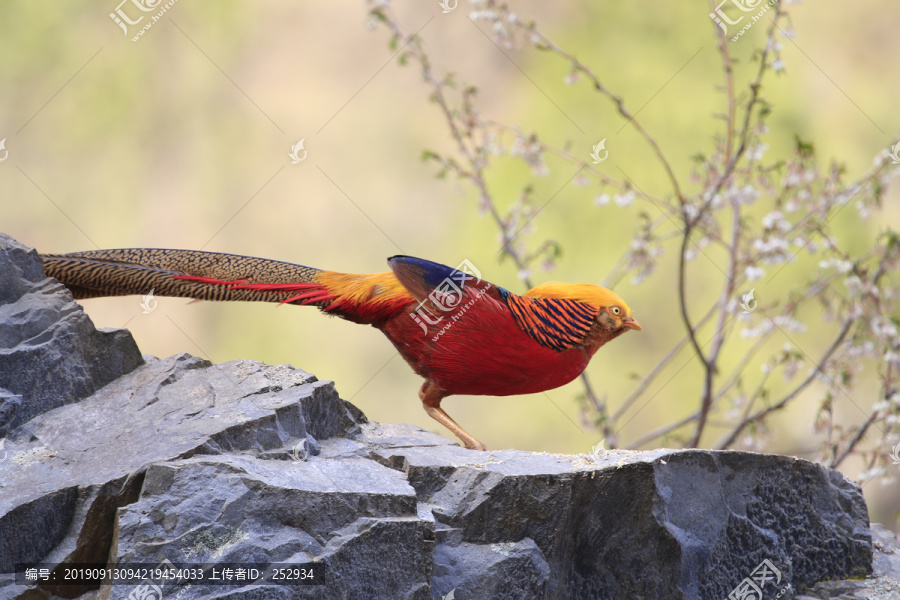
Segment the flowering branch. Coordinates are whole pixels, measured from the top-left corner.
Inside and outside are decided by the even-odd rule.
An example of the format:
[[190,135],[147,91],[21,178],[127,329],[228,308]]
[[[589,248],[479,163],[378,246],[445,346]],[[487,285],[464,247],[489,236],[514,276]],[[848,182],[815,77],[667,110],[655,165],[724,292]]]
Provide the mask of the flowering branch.
[[[613,178],[569,150],[546,143],[537,132],[527,134],[517,125],[483,119],[476,106],[476,86],[456,84],[452,76],[437,77],[420,38],[406,36],[386,0],[371,0],[370,14],[391,31],[393,48],[403,45],[401,59],[417,63],[455,143],[455,152],[445,156],[428,150],[423,156],[438,166],[440,176],[452,174],[476,188],[480,208],[499,229],[500,256],[511,258],[524,285],[532,287],[530,269],[536,262],[551,270],[563,246],[556,240],[527,241],[541,212],[529,183],[506,213],[500,210],[485,181],[494,157],[505,154],[524,161],[538,178],[550,172],[544,156],[551,155],[573,166],[579,186],[593,181],[601,191],[594,203],[627,208],[637,199],[651,203],[661,213],[655,218],[640,214],[631,247],[619,258],[607,279],[609,286],[630,274],[635,284],[648,280],[663,257],[676,253],[678,310],[684,335],[642,374],[633,392],[612,411],[584,379],[583,418],[598,428],[614,448],[633,407],[653,401],[650,388],[689,348],[702,365],[694,409],[628,444],[637,448],[663,437],[695,448],[715,432],[719,449],[759,442],[770,416],[801,398],[821,397],[814,432],[822,436],[821,457],[836,467],[853,455],[873,469],[886,460],[885,445],[900,442],[900,335],[900,305],[900,235],[887,228],[869,252],[848,251],[832,223],[850,203],[864,222],[881,207],[882,198],[897,169],[882,150],[870,172],[845,183],[843,166],[818,167],[813,144],[797,138],[794,155],[766,162],[767,119],[772,110],[762,93],[766,76],[785,71],[777,35],[793,36],[784,2],[772,9],[764,44],[753,56],[759,65],[744,84],[738,81],[727,37],[719,35],[716,46],[723,68],[724,127],[710,156],[696,154],[690,180],[698,189],[689,193],[661,148],[626,105],[590,68],[540,30],[496,0],[478,0],[470,19],[489,24],[494,40],[504,50],[527,46],[557,58],[568,72],[567,84],[583,79],[641,136],[664,174],[669,190],[661,198],[644,194],[634,180]],[[846,427],[834,415],[836,398],[856,404],[850,395],[862,360],[876,363],[883,396],[865,414],[863,421]],[[694,294],[692,262],[701,256],[727,256],[713,299]],[[827,334],[826,350],[813,359],[795,343],[806,333],[804,319],[821,319],[816,345]],[[738,290],[762,283],[765,276],[766,303],[758,305],[752,290],[739,302]],[[799,276],[786,270],[818,260]],[[883,434],[879,445],[865,442],[876,429]],[[704,307],[698,320],[691,316],[701,299]],[[780,350],[773,345],[779,336],[789,340]],[[761,374],[750,372],[757,363],[764,368]],[[810,372],[795,381],[804,365]]]

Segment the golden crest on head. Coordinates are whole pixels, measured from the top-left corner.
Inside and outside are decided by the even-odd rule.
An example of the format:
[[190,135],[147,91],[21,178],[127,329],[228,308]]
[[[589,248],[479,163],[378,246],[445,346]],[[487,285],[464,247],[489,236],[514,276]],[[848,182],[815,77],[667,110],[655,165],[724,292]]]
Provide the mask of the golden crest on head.
[[630,307],[613,291],[606,288],[590,284],[575,284],[560,282],[547,282],[531,289],[523,295],[527,297],[538,298],[547,298],[568,299],[586,303],[597,307],[619,306],[624,310],[625,316],[631,317]]

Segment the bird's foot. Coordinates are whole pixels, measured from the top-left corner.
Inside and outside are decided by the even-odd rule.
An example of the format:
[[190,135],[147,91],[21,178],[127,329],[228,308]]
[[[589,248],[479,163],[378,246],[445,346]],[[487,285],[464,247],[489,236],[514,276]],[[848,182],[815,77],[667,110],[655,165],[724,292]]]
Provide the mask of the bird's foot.
[[473,440],[465,442],[465,448],[470,449],[484,451],[489,451],[488,447],[484,444],[473,438],[471,439]]
[[420,399],[427,414],[446,427],[459,438],[467,449],[486,451],[489,450],[485,445],[476,439],[458,425],[440,406],[441,401],[448,393],[429,380],[426,380],[419,392]]

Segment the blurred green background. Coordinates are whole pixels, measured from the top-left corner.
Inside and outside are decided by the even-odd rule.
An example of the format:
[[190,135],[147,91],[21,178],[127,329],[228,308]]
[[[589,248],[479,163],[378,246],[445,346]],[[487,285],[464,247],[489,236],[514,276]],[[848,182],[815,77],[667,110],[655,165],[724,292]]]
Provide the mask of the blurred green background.
[[[513,263],[498,260],[498,230],[478,212],[476,195],[468,185],[434,178],[435,166],[421,161],[422,149],[453,152],[445,121],[415,67],[392,61],[385,29],[370,22],[363,2],[178,2],[135,43],[109,16],[117,2],[34,3],[8,0],[0,5],[0,134],[10,155],[0,166],[0,230],[45,253],[120,247],[193,248],[275,258],[343,272],[383,272],[386,257],[403,252],[454,265],[467,257],[489,281],[522,292]],[[692,154],[711,152],[723,109],[722,70],[707,2],[514,2],[515,10],[592,68],[654,135],[684,183]],[[145,354],[164,356],[186,351],[219,362],[241,358],[294,365],[330,380],[374,421],[413,423],[446,435],[422,410],[416,393],[421,382],[377,331],[320,315],[316,310],[267,305],[194,303],[160,297],[157,310],[144,316],[137,297],[85,301],[85,308],[98,326],[130,328]],[[797,136],[815,143],[820,161],[845,161],[850,179],[871,167],[873,158],[900,134],[900,42],[894,32],[900,5],[866,0],[855,3],[825,1],[790,7],[796,38],[782,41],[785,73],[767,78],[764,95],[773,105],[769,154],[787,157]],[[479,109],[485,117],[537,131],[547,141],[586,157],[592,145],[607,137],[610,175],[624,171],[650,193],[666,194],[668,184],[646,145],[585,82],[567,85],[564,63],[530,49],[500,51],[468,17],[469,3],[443,15],[437,1],[397,5],[400,23],[408,32],[419,31],[438,75],[451,72],[479,87]],[[489,173],[491,190],[501,207],[512,203],[525,185],[533,183],[538,206],[553,197],[538,217],[533,241],[556,238],[564,252],[552,274],[534,272],[533,279],[601,283],[628,245],[640,206],[595,205],[598,186],[565,185],[576,169],[566,162],[549,160],[550,175],[537,179],[523,163],[505,158]],[[573,453],[589,451],[601,438],[581,421],[575,396],[582,389],[577,382],[550,392],[522,397],[453,397],[443,404],[455,419],[490,447]],[[630,303],[645,332],[625,336],[597,354],[588,371],[596,388],[614,409],[635,385],[633,375],[647,372],[680,336],[672,264],[639,287],[626,280],[615,290]],[[623,444],[696,409],[696,369],[687,368],[619,432]],[[818,445],[812,433],[814,395],[773,420],[763,450],[805,455]],[[900,228],[900,194],[892,189],[884,215],[868,223],[848,212],[837,225],[857,248],[866,248],[886,221]],[[866,486],[872,518],[896,529],[899,489],[875,481]],[[748,60],[761,43],[766,28],[760,23],[731,46],[740,83],[754,67]],[[292,165],[287,152],[303,137],[308,157]],[[858,405],[870,407],[877,389],[858,389]],[[697,275],[697,293],[708,294],[717,280]],[[120,6],[132,19],[142,14],[129,2]],[[856,478],[860,466],[847,462],[845,473]],[[857,423],[863,416],[847,406],[847,419]]]

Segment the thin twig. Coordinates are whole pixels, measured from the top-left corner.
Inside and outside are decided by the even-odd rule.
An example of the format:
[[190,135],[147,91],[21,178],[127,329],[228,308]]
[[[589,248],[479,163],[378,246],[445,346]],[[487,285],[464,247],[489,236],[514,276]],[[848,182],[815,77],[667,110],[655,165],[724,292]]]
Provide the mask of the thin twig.
[[816,364],[809,376],[792,391],[778,402],[759,411],[736,425],[732,432],[727,435],[715,445],[718,449],[729,447],[745,428],[751,423],[759,421],[771,413],[782,408],[801,393],[814,380],[819,372],[823,372],[822,367],[842,343],[856,321],[852,318],[846,320],[838,336]]

